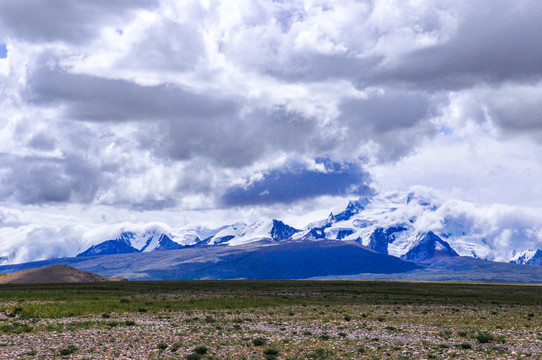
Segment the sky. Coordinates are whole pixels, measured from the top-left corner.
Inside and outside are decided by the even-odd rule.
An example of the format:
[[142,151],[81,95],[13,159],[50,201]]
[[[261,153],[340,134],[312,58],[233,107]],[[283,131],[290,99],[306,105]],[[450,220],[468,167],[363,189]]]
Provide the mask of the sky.
[[68,0],[2,0],[0,8],[0,256],[15,246],[25,249],[18,259],[29,259],[50,254],[67,255],[114,225],[156,223],[172,228],[190,223],[212,226],[237,219],[249,219],[263,216],[287,219],[299,226],[308,218],[329,213],[330,207],[347,199],[422,186],[453,198],[486,206],[501,205],[539,210],[542,206],[542,34],[542,2],[534,0],[431,1],[427,0],[322,1],[102,0],[76,2]]

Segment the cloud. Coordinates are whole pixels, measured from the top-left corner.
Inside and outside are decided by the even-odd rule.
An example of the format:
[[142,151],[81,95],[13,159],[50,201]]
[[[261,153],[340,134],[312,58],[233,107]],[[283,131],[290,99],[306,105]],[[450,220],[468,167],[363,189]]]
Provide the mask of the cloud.
[[246,186],[236,186],[229,188],[222,197],[222,202],[227,206],[264,205],[278,203],[290,203],[324,195],[368,195],[372,193],[369,175],[359,165],[352,163],[341,164],[327,160],[320,159],[315,164],[324,166],[324,170],[309,169],[300,164],[295,164],[279,169],[273,170],[263,175],[263,179],[254,181]]
[[152,0],[136,0],[128,2],[117,0],[99,0],[88,3],[73,2],[68,0],[53,0],[46,3],[38,0],[31,0],[23,2],[12,0],[8,0],[0,2],[0,26],[5,34],[31,42],[43,42],[62,41],[79,44],[88,42],[99,35],[103,26],[121,26],[137,9],[146,9],[150,10],[156,7],[158,1]]
[[71,157],[61,160],[56,159],[24,158],[3,158],[3,169],[8,171],[3,180],[6,185],[2,192],[3,198],[13,198],[24,204],[30,204],[48,202],[62,203],[72,201],[79,201],[88,202],[92,200],[102,179],[102,175],[98,169],[90,166],[88,162],[76,157]]
[[477,96],[481,103],[487,110],[487,114],[497,126],[501,128],[504,134],[509,135],[522,135],[526,134],[532,136],[538,141],[542,141],[542,122],[540,116],[542,112],[542,90],[540,86],[541,82],[534,85],[528,85],[504,86],[497,89],[482,89]]
[[542,14],[542,4],[531,0],[513,4],[507,1],[479,2],[459,5],[459,22],[456,30],[444,41],[415,50],[376,73],[376,80],[380,77],[394,83],[403,81],[418,88],[447,89],[458,89],[476,86],[482,83],[490,84],[511,81],[530,82],[539,80],[542,72],[542,45],[533,39],[533,34],[540,33],[540,24],[538,20]]
[[26,96],[27,101],[42,106],[61,106],[65,118],[76,120],[101,121],[128,121],[167,119],[194,119],[211,118],[220,115],[232,114],[235,110],[236,104],[225,99],[198,94],[176,86],[161,85],[157,86],[143,86],[127,81],[106,79],[94,76],[74,74],[58,69],[52,71],[44,67],[36,70],[29,78]]
[[170,19],[163,19],[165,20],[152,25],[143,33],[141,38],[136,39],[126,54],[117,60],[118,67],[133,69],[140,72],[143,69],[149,69],[153,71],[167,72],[172,71],[186,71],[193,70],[200,61],[205,61],[207,55],[202,31],[200,31],[198,23],[181,22]]
[[[112,214],[123,208],[126,218],[140,213],[222,208],[260,203],[269,210],[301,207],[301,203],[327,204],[326,195],[346,196],[366,191],[368,186],[382,190],[405,189],[418,184],[441,189],[471,201],[541,206],[542,187],[535,181],[540,177],[541,111],[541,46],[537,40],[542,7],[537,1],[423,1],[404,2],[393,0],[357,1],[188,1],[156,0],[75,2],[66,0],[41,1],[0,1],[0,139],[0,198],[5,209],[23,206],[47,207],[104,206],[105,221],[118,221]],[[55,221],[57,229],[75,220],[62,220]],[[331,158],[330,163],[314,163],[316,159]]]
[[336,120],[349,131],[348,142],[350,148],[354,147],[356,141],[373,141],[378,147],[378,156],[383,160],[396,160],[406,155],[415,148],[425,137],[429,137],[436,132],[436,128],[430,120],[438,115],[439,110],[437,104],[442,105],[443,101],[439,101],[427,93],[420,91],[407,91],[400,89],[385,89],[364,99],[347,99],[340,106],[341,116]]
[[28,143],[31,147],[35,149],[46,150],[53,150],[55,147],[55,139],[47,134],[43,132],[42,133],[38,133],[34,134]]

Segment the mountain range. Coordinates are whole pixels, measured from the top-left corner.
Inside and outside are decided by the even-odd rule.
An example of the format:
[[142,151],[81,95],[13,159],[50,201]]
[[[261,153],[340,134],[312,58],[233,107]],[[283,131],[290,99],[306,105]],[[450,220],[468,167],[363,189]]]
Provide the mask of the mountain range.
[[[81,251],[72,258],[57,259],[2,266],[0,271],[10,272],[53,264],[65,264],[106,276],[118,276],[130,279],[199,279],[260,278],[373,278],[437,280],[441,279],[454,280],[542,282],[542,250],[520,249],[500,246],[502,235],[492,227],[481,226],[466,214],[448,211],[442,200],[429,195],[410,192],[353,200],[337,210],[332,211],[327,218],[314,221],[301,228],[293,227],[278,219],[260,219],[254,222],[242,221],[212,229],[196,226],[183,228],[173,233],[153,225],[143,232],[123,230],[116,236],[96,243]],[[530,231],[523,231],[523,236],[530,235]]]
[[241,221],[214,229],[207,229],[198,227],[184,228],[176,235],[154,227],[145,232],[137,233],[127,231],[119,233],[117,237],[106,240],[80,252],[77,256],[86,256],[172,250],[195,247],[234,246],[265,240],[274,241],[308,240],[315,241],[324,239],[355,241],[376,252],[418,262],[437,256],[465,256],[484,260],[534,265],[542,265],[542,250],[501,248],[497,243],[501,233],[485,233],[463,216],[451,215],[444,215],[437,200],[411,192],[404,194],[398,193],[390,196],[377,198],[362,198],[349,202],[342,210],[330,213],[327,218],[312,222],[299,230],[277,219],[263,219],[250,223]]

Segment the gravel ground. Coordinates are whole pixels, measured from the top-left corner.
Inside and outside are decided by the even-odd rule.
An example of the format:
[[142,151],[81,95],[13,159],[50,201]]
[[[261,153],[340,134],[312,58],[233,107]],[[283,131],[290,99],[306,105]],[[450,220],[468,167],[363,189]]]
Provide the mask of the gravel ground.
[[132,314],[103,314],[99,316],[71,317],[56,319],[21,319],[4,315],[0,317],[0,359],[258,359],[506,359],[542,359],[542,309],[530,307],[507,307],[486,305],[462,307],[433,306],[355,305],[293,305],[262,309],[169,312]]

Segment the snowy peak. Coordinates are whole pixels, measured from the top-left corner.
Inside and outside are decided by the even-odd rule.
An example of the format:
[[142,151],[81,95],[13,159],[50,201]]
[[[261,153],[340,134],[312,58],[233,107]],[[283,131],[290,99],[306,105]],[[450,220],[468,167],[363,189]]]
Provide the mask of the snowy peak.
[[325,231],[326,227],[322,227],[314,228],[309,229],[302,238],[304,240],[314,240],[325,239],[326,235]]
[[393,243],[395,241],[397,234],[407,230],[407,228],[402,226],[393,226],[386,229],[379,227],[370,235],[368,247],[374,251],[384,254],[388,255],[388,245]]
[[141,252],[158,251],[176,250],[185,247],[182,245],[177,243],[170,239],[171,238],[164,234],[155,234],[147,240],[145,247],[140,250]]
[[526,262],[527,265],[535,265],[542,266],[542,250],[538,249],[540,250],[537,250],[533,257]]
[[299,232],[301,231],[290,226],[279,220],[273,219],[272,222],[273,225],[271,230],[269,234],[273,240],[277,241],[290,239],[294,234]]
[[134,253],[139,251],[130,245],[129,241],[125,239],[115,239],[113,240],[108,240],[99,244],[95,245],[91,247],[85,251],[77,255],[77,257],[88,256],[106,255],[128,253]]
[[450,246],[449,244],[431,231],[427,233],[418,235],[418,239],[412,248],[402,257],[403,259],[419,263],[429,262],[434,259],[444,257],[450,257],[459,256]]
[[525,264],[542,264],[542,250],[524,250],[520,248],[516,252],[499,244],[508,242],[513,245],[517,238],[532,242],[530,247],[536,249],[538,242],[530,228],[516,230],[508,222],[502,226],[487,219],[473,204],[447,198],[422,188],[409,192],[392,192],[350,201],[332,209],[328,218],[313,219],[307,226],[297,229],[277,219],[253,218],[249,221],[242,220],[215,228],[207,228],[197,224],[189,224],[186,228],[174,229],[175,237],[165,232],[158,226],[148,226],[144,232],[123,232],[113,239],[93,246],[82,252],[80,256],[171,250],[190,247],[234,246],[263,241],[267,243],[288,240],[339,240],[356,241],[376,252],[419,262],[428,261],[435,257],[450,256],[468,256],[491,261],[502,261]]
[[345,210],[335,215],[331,213],[328,219],[328,223],[333,223],[348,220],[361,211],[365,209],[365,207],[369,204],[369,200],[366,198],[362,198],[357,201],[349,201],[349,202]]
[[542,250],[538,249],[539,250],[525,250],[518,253],[515,253],[513,257],[510,262],[513,263],[520,264],[535,265],[542,266]]
[[141,234],[137,234],[132,232],[123,232],[114,239],[105,241],[91,247],[77,255],[77,257],[87,256],[106,255],[141,252],[160,251],[179,249],[185,246],[175,242],[167,235],[155,230]]
[[262,240],[263,239],[271,240],[271,234],[274,224],[271,220],[267,220],[260,220],[251,223],[247,222],[240,222],[233,224],[224,226],[218,231],[211,236],[200,242],[198,246],[209,246],[222,245],[233,246],[245,244]]

